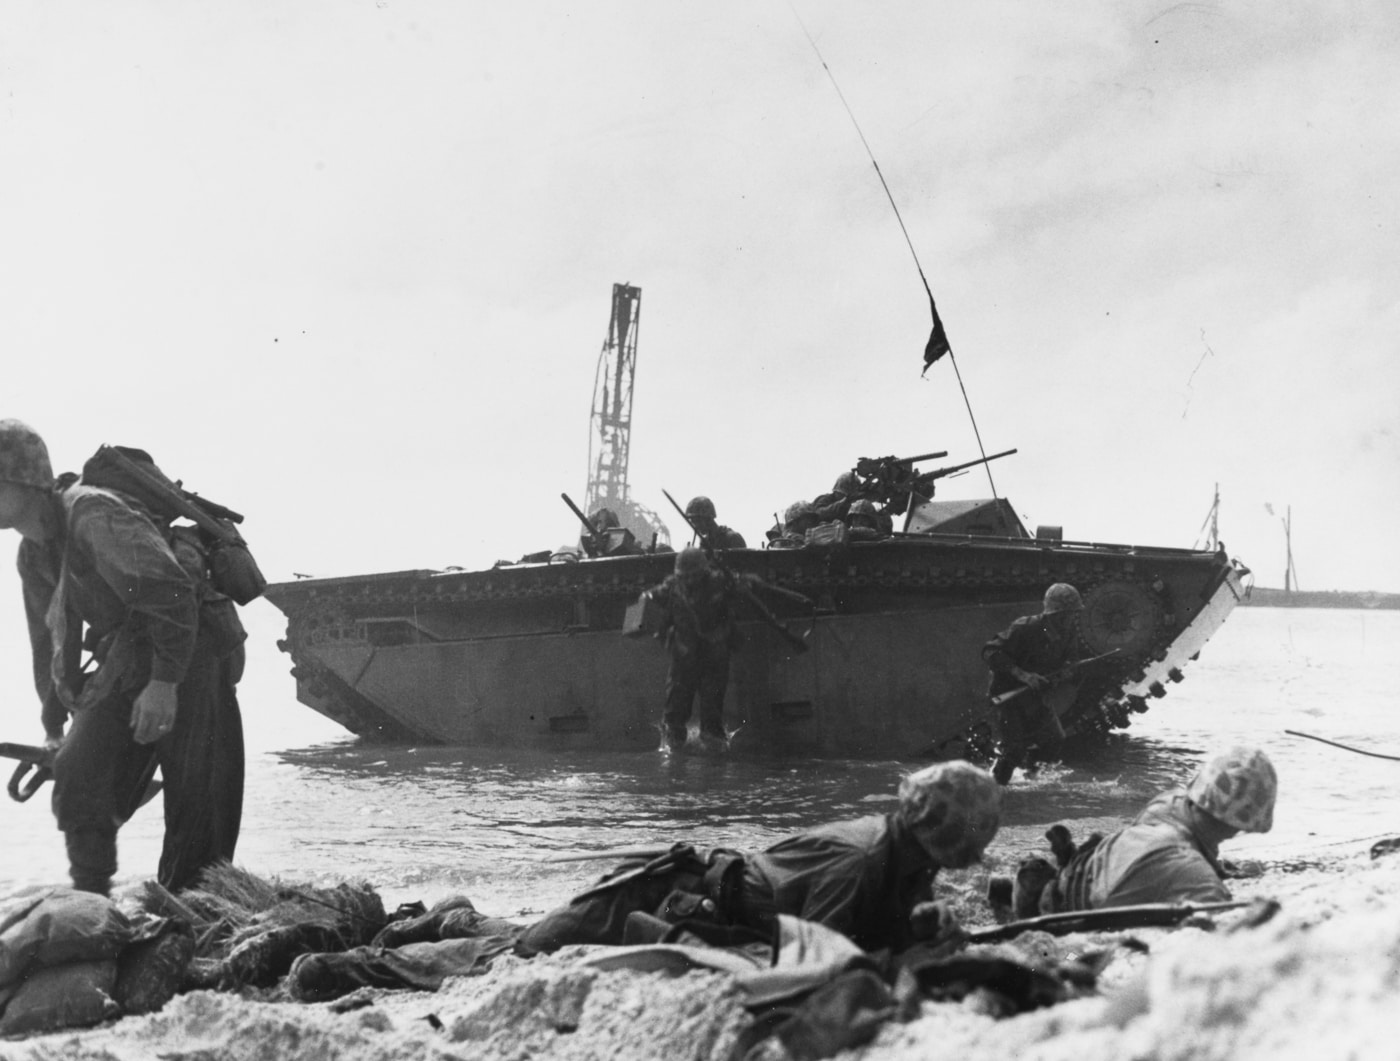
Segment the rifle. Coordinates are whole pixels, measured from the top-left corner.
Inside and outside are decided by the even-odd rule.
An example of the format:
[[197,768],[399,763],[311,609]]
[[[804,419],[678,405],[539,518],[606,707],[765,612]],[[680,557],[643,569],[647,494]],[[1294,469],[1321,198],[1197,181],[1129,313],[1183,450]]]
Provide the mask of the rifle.
[[[17,802],[26,802],[53,776],[52,770],[55,750],[45,747],[5,742],[0,742],[0,756],[19,760],[19,764],[14,771],[7,786],[10,797]],[[32,776],[26,777],[33,770]]]
[[184,489],[180,482],[170,480],[151,463],[144,467],[131,453],[149,462],[150,456],[141,450],[126,451],[122,447],[103,445],[83,466],[83,480],[93,485],[103,486],[130,494],[166,523],[181,516],[195,523],[212,541],[209,551],[210,580],[214,588],[240,605],[246,605],[261,595],[267,583],[246,543],[234,526],[244,520],[241,514]]
[[[43,787],[43,783],[53,777],[53,748],[34,745],[13,745],[7,742],[0,742],[0,755],[7,759],[17,759],[21,762],[10,776],[10,784],[5,786],[12,800],[18,803],[24,802]],[[31,770],[35,773],[26,781],[25,777]]]
[[[1067,681],[1081,668],[1115,655],[1120,651],[1117,647],[1105,653],[1081,660],[1071,661],[1048,676],[1052,686]],[[1030,690],[1030,686],[1022,685],[1016,688],[992,697],[990,702],[993,707],[1001,706]]]
[[[663,493],[705,547],[706,554],[724,576],[729,585],[738,592],[771,627],[797,652],[805,653],[809,647],[805,639],[790,632],[756,596],[746,580],[736,576],[723,560],[719,550],[715,550],[670,493],[663,489]],[[800,594],[770,586],[764,586],[768,589],[790,598],[795,598],[810,606],[815,607],[811,600]]]
[[[20,760],[6,787],[10,797],[17,802],[24,802],[31,798],[42,786],[53,777],[53,767],[56,749],[8,742],[0,742],[0,756]],[[124,814],[127,818],[162,790],[164,782],[152,779],[148,774],[142,793]],[[153,759],[149,773],[154,773],[155,764]],[[32,769],[33,774],[26,779]]]
[[1002,942],[1029,931],[1043,931],[1055,936],[1082,932],[1111,931],[1143,927],[1170,927],[1197,913],[1211,913],[1260,905],[1258,923],[1263,923],[1278,909],[1274,901],[1254,899],[1203,903],[1154,903],[1043,915],[966,933],[966,942],[976,944]]
[[225,545],[246,546],[240,534],[229,525],[241,523],[244,517],[239,513],[184,489],[180,486],[150,472],[116,446],[104,445],[99,447],[97,457],[111,461],[147,491],[163,500],[181,516],[190,520]]

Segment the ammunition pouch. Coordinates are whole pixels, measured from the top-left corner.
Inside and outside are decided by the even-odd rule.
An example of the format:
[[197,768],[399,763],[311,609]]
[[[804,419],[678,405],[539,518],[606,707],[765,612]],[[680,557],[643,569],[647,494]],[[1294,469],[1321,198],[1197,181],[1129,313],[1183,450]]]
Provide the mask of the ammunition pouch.
[[698,880],[686,881],[691,886],[674,888],[665,898],[653,916],[670,924],[731,925],[740,907],[739,899],[742,886],[744,860],[742,854],[724,849],[713,849],[704,863]]
[[846,523],[836,520],[818,524],[805,532],[805,547],[820,550],[836,550],[848,546],[850,541],[850,528]]

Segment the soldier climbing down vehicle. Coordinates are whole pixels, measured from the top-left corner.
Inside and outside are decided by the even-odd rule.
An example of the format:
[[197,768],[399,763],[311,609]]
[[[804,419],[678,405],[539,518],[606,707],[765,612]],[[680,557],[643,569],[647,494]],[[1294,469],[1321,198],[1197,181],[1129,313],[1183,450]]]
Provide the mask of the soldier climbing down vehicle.
[[998,731],[1000,753],[992,772],[999,783],[1008,784],[1017,768],[1024,765],[1033,747],[1040,759],[1054,754],[1066,736],[1057,714],[1057,692],[1072,691],[1067,685],[1076,675],[1076,616],[1084,606],[1078,590],[1066,583],[1054,583],[1045,592],[1041,613],[1016,619],[1009,628],[986,642],[981,653],[991,672],[988,690]]
[[661,608],[670,663],[666,685],[664,727],[667,746],[676,751],[686,744],[688,721],[697,695],[699,700],[700,741],[705,750],[721,750],[728,741],[723,721],[723,702],[728,683],[730,654],[738,644],[740,636],[732,618],[740,594],[731,577],[711,564],[703,549],[687,546],[676,555],[674,574],[643,594]]

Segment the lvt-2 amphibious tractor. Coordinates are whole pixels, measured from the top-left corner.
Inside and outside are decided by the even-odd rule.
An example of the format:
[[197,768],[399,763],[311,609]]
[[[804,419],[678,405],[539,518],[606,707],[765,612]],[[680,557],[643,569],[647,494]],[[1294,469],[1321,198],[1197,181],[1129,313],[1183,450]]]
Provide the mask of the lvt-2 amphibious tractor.
[[[1065,541],[1051,527],[1028,533],[1006,500],[924,501],[910,506],[902,532],[879,541],[727,551],[726,566],[812,600],[807,608],[788,595],[760,594],[772,613],[810,646],[803,653],[756,614],[740,623],[745,644],[734,654],[725,711],[732,752],[875,759],[954,755],[987,749],[989,738],[983,642],[1019,616],[1036,612],[1048,584],[1068,581],[1084,594],[1078,632],[1087,655],[1113,654],[1090,669],[1061,716],[1069,733],[1120,728],[1167,690],[1243,596],[1245,569],[1220,552]],[[290,619],[283,650],[291,655],[299,700],[367,740],[546,749],[655,750],[668,660],[660,642],[621,636],[627,606],[673,570],[674,554],[662,553],[518,564],[477,571],[418,570],[279,583],[265,592]]]

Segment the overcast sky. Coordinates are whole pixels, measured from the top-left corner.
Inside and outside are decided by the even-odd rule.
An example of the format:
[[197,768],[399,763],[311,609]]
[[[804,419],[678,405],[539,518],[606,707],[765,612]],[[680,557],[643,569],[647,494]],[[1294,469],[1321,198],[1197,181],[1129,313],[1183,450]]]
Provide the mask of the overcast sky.
[[[456,0],[323,0],[105,4],[7,1],[0,45],[0,336],[6,366],[0,414],[28,420],[46,436],[58,468],[75,468],[101,442],[143,446],[187,485],[248,515],[245,530],[269,578],[489,563],[576,538],[561,492],[584,496],[593,380],[615,281],[643,289],[631,453],[633,495],[652,509],[703,492],[752,543],[786,504],[821,492],[858,457],[949,450],[948,463],[977,457],[977,443],[951,361],[919,376],[929,313],[914,261],[859,138],[796,16],[816,40],[885,174],[940,307],[986,452],[1020,448],[991,469],[1027,525],[1062,524],[1067,538],[1171,546],[1195,543],[1219,483],[1221,538],[1266,586],[1282,585],[1287,507],[1301,588],[1400,590],[1400,316],[1396,197],[1400,182],[1400,10],[1391,2],[974,4],[930,3],[481,3]],[[946,481],[940,498],[987,496],[986,475]],[[0,589],[20,608],[8,565]]]

